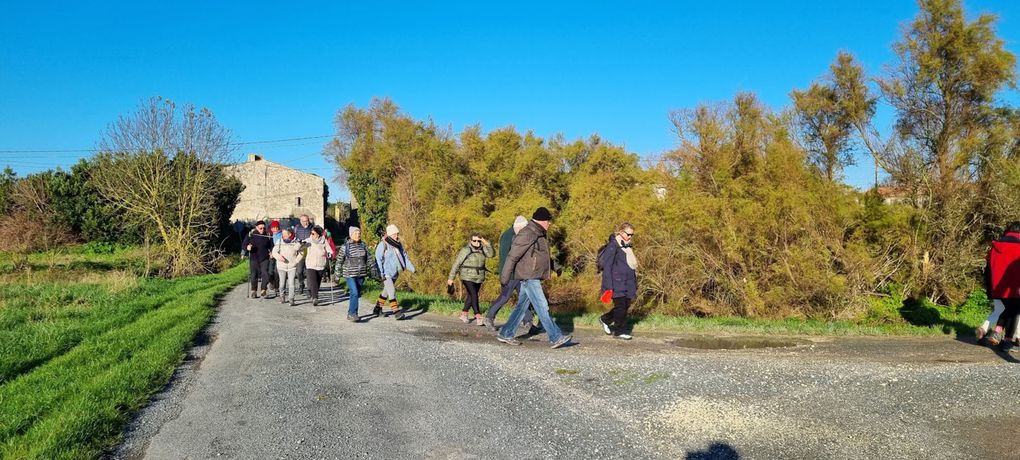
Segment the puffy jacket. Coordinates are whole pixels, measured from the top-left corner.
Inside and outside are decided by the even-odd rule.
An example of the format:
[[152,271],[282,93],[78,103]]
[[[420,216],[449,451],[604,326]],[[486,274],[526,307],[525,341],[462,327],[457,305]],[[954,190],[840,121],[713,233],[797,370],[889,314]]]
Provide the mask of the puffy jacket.
[[370,263],[374,263],[374,261],[370,262],[368,249],[364,241],[356,241],[349,240],[339,248],[337,256],[338,261],[338,265],[343,276],[348,278],[353,277],[365,277],[369,275],[370,267]]
[[449,279],[454,279],[455,276],[459,274],[461,280],[479,283],[484,282],[488,270],[485,268],[486,259],[496,256],[493,249],[490,244],[483,244],[480,248],[476,250],[469,244],[459,251],[449,275]]
[[520,280],[544,280],[550,278],[551,266],[550,250],[546,234],[546,230],[532,219],[514,238],[503,269],[500,276],[500,282],[504,285],[509,283],[511,279]]
[[1013,299],[1020,298],[1020,234],[1014,233],[1007,233],[998,240],[993,242],[986,258],[986,265],[984,270],[986,291],[990,299]]
[[415,269],[405,251],[397,248],[387,243],[384,238],[377,246],[375,253],[376,260],[383,277],[396,281],[401,271],[405,269],[413,273]]
[[[274,247],[273,240],[268,232],[261,234],[253,229],[245,238],[241,246],[243,250],[248,252],[251,262],[259,263],[268,259]],[[250,243],[253,250],[247,251],[247,247]]]
[[624,297],[630,299],[636,298],[637,279],[635,270],[628,265],[626,254],[615,234],[611,235],[606,247],[601,256],[602,276],[602,291],[613,290],[613,298]]
[[501,274],[505,265],[506,259],[509,253],[513,240],[516,235],[512,226],[501,234],[499,241],[499,257],[497,273]]
[[[277,259],[277,269],[281,271],[291,271],[296,269],[301,261],[304,257],[303,252],[304,247],[302,243],[296,240],[291,240],[289,243],[281,239],[280,243],[275,245],[272,253],[274,258]],[[280,257],[286,258],[286,261],[280,260]]]
[[310,238],[304,241],[304,246],[307,250],[305,264],[306,267],[314,270],[324,270],[328,259],[334,252],[325,237],[320,237],[317,241]]

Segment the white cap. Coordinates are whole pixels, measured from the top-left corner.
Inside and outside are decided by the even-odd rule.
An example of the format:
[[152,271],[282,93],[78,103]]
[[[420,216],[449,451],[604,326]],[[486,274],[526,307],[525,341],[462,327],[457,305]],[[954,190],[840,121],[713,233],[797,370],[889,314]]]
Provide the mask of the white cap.
[[515,220],[513,224],[513,228],[515,233],[519,233],[520,230],[524,228],[528,224],[528,220],[524,216],[518,215]]
[[386,236],[391,236],[395,235],[399,233],[399,230],[397,226],[393,224],[389,224],[386,228]]

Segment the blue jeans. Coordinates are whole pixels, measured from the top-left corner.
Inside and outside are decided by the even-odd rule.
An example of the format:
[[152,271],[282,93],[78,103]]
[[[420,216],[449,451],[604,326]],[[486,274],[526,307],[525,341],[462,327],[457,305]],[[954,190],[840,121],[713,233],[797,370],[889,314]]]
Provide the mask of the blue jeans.
[[[499,297],[491,304],[487,312],[487,318],[494,321],[496,316],[503,306],[508,302],[514,291],[518,291],[521,281],[517,280],[512,280],[502,287]],[[524,317],[524,323],[532,323],[533,319],[533,310],[530,305]]]
[[517,305],[511,314],[507,322],[500,330],[500,337],[511,338],[515,336],[516,330],[529,304],[533,307],[542,325],[546,329],[550,342],[554,343],[560,340],[562,336],[562,332],[550,316],[548,301],[544,294],[540,279],[521,280]]
[[350,303],[348,311],[348,316],[354,316],[358,315],[359,299],[362,288],[365,278],[363,277],[347,277],[346,281],[349,292],[349,297]]

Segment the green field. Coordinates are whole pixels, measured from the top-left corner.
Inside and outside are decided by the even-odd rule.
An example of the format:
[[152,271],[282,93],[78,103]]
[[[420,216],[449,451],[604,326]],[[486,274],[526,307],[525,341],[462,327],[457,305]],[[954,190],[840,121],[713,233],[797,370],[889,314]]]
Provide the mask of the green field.
[[246,279],[246,268],[240,265],[218,274],[170,280],[138,277],[142,254],[136,249],[120,249],[104,255],[77,251],[32,255],[28,271],[14,271],[10,257],[0,255],[0,458],[95,458],[115,444],[131,412],[143,406],[150,395],[165,386],[190,344],[212,316],[219,296]]

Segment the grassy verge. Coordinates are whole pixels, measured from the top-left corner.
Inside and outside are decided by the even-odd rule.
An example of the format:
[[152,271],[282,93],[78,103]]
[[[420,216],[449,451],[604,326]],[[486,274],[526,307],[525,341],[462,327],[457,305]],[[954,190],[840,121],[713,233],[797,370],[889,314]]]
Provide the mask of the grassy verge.
[[[774,335],[833,335],[856,336],[923,336],[968,335],[983,319],[983,315],[979,312],[952,317],[953,321],[935,321],[927,325],[914,325],[905,321],[897,323],[889,319],[879,323],[860,323],[849,321],[827,321],[804,319],[751,319],[735,317],[704,318],[692,316],[670,316],[655,314],[637,318],[634,324],[634,332],[659,331],[663,332]],[[431,313],[458,315],[464,303],[446,297],[405,292],[398,294],[400,305],[407,310],[425,308]],[[597,328],[599,313],[559,313],[554,305],[553,314],[559,324],[571,324],[575,326]],[[380,290],[371,285],[362,298],[370,300],[377,298]],[[498,317],[506,320],[512,308],[511,304],[501,310]],[[488,309],[488,304],[483,303],[483,310]]]
[[[193,339],[209,320],[220,296],[246,278],[246,267],[238,266],[219,274],[170,280],[125,278],[114,262],[107,266],[90,265],[88,255],[47,270],[59,279],[87,265],[85,280],[25,283],[10,280],[23,275],[8,272],[0,281],[0,458],[97,458],[116,441],[130,412],[144,405],[150,395],[165,385]],[[104,255],[100,258],[119,258],[126,264],[135,263],[133,257]]]

